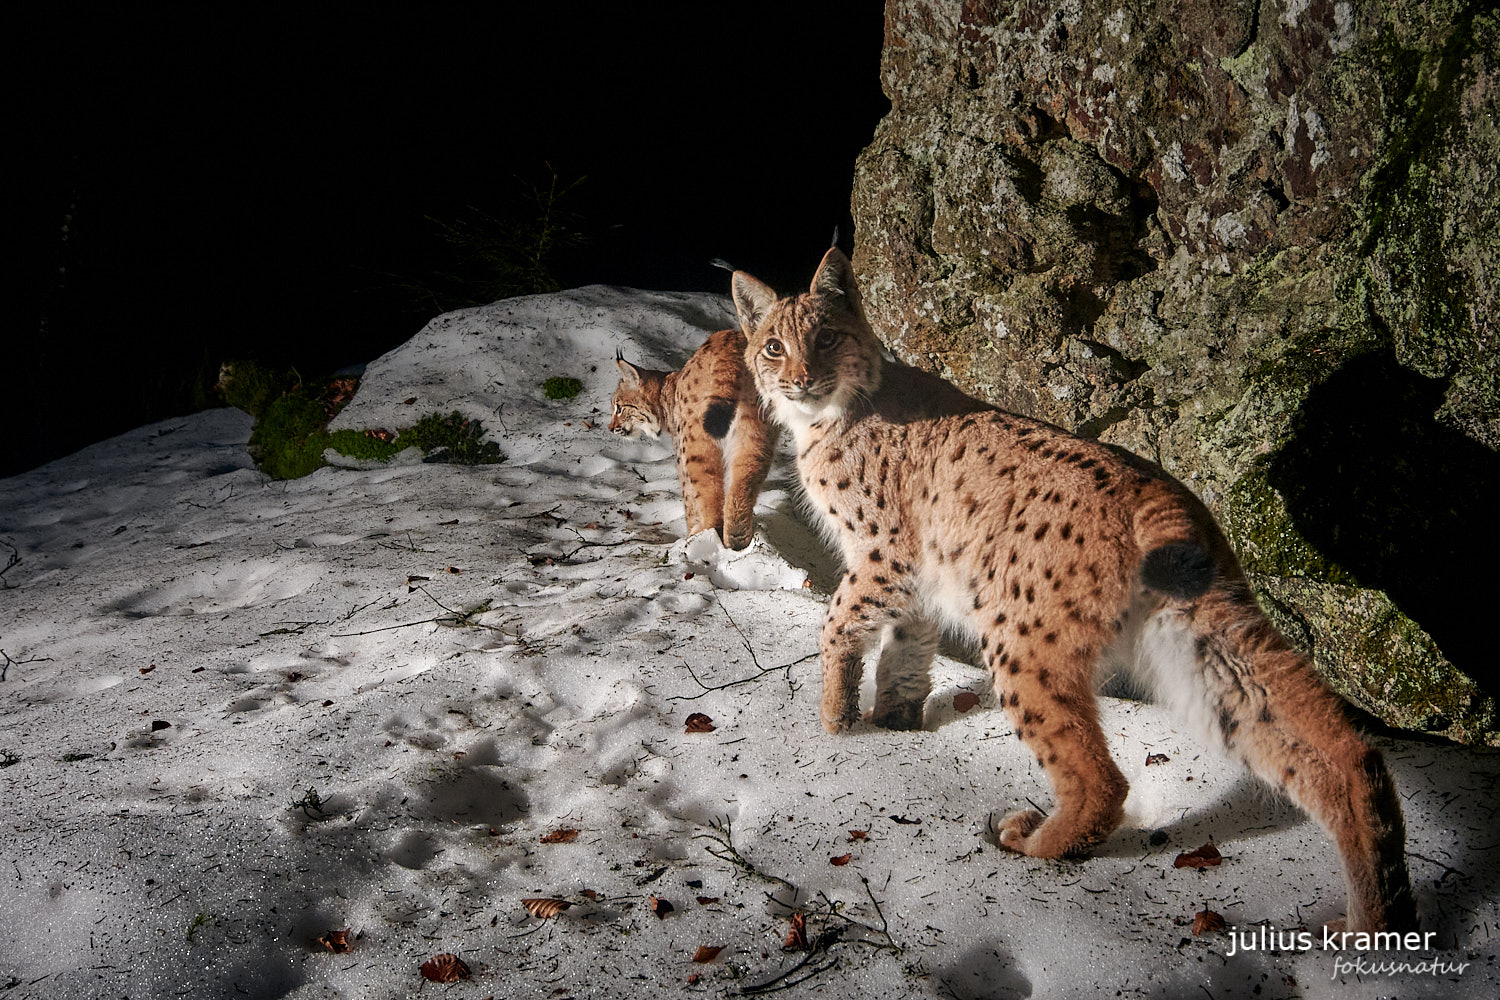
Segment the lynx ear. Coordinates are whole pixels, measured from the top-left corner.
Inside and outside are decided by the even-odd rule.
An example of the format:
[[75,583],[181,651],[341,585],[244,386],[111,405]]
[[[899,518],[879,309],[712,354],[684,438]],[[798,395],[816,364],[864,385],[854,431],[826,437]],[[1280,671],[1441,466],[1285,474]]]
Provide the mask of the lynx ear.
[[731,284],[733,297],[741,328],[747,337],[751,337],[763,322],[770,308],[777,300],[776,293],[768,286],[746,272],[737,271],[733,274]]
[[856,315],[863,317],[862,301],[851,263],[842,251],[835,246],[827,251],[813,277],[810,289],[813,294],[824,296],[841,296]]
[[621,373],[622,383],[629,387],[638,387],[641,383],[640,370],[624,359],[622,354],[617,350],[616,363]]

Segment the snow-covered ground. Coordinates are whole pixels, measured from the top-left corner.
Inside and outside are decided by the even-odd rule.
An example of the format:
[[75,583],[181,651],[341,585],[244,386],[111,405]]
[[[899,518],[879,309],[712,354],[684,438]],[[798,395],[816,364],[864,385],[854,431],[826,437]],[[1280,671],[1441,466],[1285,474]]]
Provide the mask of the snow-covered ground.
[[[709,536],[687,540],[668,446],[618,441],[605,430],[616,348],[645,365],[676,363],[731,316],[723,299],[593,287],[442,316],[404,346],[374,363],[339,425],[393,428],[454,407],[483,420],[509,461],[485,468],[403,463],[368,470],[328,468],[297,482],[266,482],[245,456],[249,418],[225,409],[143,428],[0,484],[0,565],[17,552],[0,593],[0,792],[0,997],[638,997],[662,993],[854,997],[1491,997],[1500,995],[1499,761],[1491,752],[1382,740],[1405,801],[1413,875],[1433,950],[1389,953],[1234,950],[1224,932],[1193,933],[1194,914],[1213,909],[1240,930],[1318,928],[1344,905],[1333,850],[1315,825],[1191,742],[1154,706],[1106,699],[1105,724],[1133,788],[1129,824],[1086,862],[1041,862],[999,852],[988,827],[991,814],[1048,797],[1045,780],[991,702],[984,673],[959,659],[941,659],[926,732],[826,735],[817,721],[817,626],[836,565],[796,516],[784,468],[762,496],[756,547],[731,558]],[[450,987],[424,981],[419,967],[442,952],[460,956],[473,976]],[[586,390],[573,401],[546,401],[539,384],[552,374],[582,378]],[[1225,857],[1218,868],[1174,868],[1174,857],[1212,840]],[[533,916],[523,899],[571,903],[549,920]],[[782,949],[797,912],[812,950]],[[346,929],[351,950],[336,953],[317,940]]]

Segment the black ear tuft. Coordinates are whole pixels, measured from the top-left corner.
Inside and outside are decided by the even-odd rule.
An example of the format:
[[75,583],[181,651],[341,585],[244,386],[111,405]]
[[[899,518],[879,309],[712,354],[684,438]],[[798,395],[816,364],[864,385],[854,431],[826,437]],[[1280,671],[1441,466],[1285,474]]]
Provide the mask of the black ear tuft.
[[713,266],[731,272],[731,273],[737,270],[734,266],[722,258],[713,258],[708,262]]
[[1201,546],[1188,542],[1173,542],[1158,547],[1145,554],[1140,565],[1140,577],[1144,586],[1178,600],[1189,600],[1202,596],[1214,582],[1215,568],[1212,558]]
[[840,230],[837,224],[834,228],[832,238],[830,244],[830,249],[839,247],[840,238]]

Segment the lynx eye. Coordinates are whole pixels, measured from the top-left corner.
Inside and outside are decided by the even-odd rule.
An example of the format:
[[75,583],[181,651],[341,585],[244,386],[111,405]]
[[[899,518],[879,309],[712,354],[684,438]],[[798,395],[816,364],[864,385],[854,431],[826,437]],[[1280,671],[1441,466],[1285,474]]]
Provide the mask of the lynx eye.
[[781,342],[775,339],[769,339],[764,346],[763,353],[769,358],[775,359],[782,357],[784,353],[784,348]]
[[826,351],[832,348],[837,342],[840,335],[839,331],[832,329],[825,329],[820,331],[815,341],[815,348],[820,351]]

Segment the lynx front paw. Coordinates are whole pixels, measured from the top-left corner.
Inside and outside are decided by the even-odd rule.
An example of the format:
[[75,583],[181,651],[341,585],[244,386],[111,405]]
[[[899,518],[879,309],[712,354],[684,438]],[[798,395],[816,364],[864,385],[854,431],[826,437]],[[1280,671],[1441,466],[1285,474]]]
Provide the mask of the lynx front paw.
[[722,538],[725,547],[732,550],[741,551],[749,547],[754,537],[754,526],[753,522],[741,524],[726,524],[724,530]]
[[858,711],[832,714],[825,712],[822,716],[822,722],[828,733],[839,734],[849,731],[860,719]]
[[1044,823],[1045,817],[1037,810],[1018,810],[1007,814],[1000,822],[998,833],[998,845],[1004,849],[1026,855],[1039,856],[1031,843],[1032,834]]

